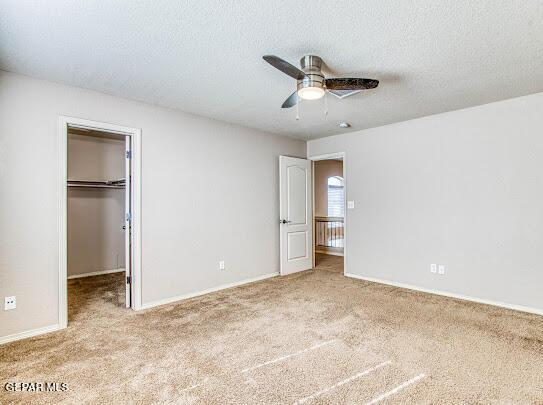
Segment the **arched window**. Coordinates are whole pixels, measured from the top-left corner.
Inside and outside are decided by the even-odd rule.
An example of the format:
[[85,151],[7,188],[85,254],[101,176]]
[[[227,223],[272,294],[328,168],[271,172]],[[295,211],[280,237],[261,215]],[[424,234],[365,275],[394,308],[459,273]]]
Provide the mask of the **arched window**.
[[328,217],[344,217],[344,182],[342,177],[338,176],[333,176],[328,178]]

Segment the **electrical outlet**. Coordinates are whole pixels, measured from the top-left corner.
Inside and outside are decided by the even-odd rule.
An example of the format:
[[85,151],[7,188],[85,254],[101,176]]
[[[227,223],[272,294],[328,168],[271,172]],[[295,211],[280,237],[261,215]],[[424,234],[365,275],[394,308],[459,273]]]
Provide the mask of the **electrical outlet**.
[[219,270],[225,270],[225,262],[223,261],[219,261]]
[[430,269],[431,273],[437,273],[437,265],[435,264],[431,264]]
[[440,275],[444,275],[445,273],[445,266],[443,265],[439,265],[438,268],[438,274]]
[[5,303],[4,310],[11,310],[16,309],[16,298],[15,296],[11,296],[9,297],[5,297]]

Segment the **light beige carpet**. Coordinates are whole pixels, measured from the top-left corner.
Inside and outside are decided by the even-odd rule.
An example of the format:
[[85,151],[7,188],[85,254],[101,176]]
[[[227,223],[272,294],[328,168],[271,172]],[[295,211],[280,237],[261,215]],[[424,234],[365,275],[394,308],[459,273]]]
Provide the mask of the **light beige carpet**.
[[[109,275],[69,281],[69,326],[66,330],[6,345],[0,347],[1,379],[0,403],[80,403],[295,404],[433,403],[543,403],[543,317],[346,278],[341,274],[341,258],[321,257],[319,269],[281,278],[276,278],[141,312],[123,309],[124,287],[121,275]],[[55,393],[12,393],[4,390],[5,382],[66,382],[69,390]]]

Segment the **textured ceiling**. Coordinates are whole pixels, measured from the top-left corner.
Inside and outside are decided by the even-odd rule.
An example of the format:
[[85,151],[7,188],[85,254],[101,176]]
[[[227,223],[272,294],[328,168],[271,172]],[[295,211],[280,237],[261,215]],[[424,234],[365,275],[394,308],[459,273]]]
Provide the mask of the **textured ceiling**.
[[[543,91],[543,2],[539,0],[483,0],[425,1],[409,0],[286,1],[270,0],[128,1],[37,1],[3,0],[0,4],[0,68],[6,70],[156,104],[276,133],[308,139],[367,128],[532,93]],[[310,53],[321,56],[327,65],[326,72],[334,76],[358,76],[380,79],[379,88],[341,100],[329,95],[327,99],[329,113],[325,119],[323,100],[302,103],[298,122],[295,109],[281,110],[280,105],[294,89],[295,81],[262,61],[262,54],[275,54],[297,65],[300,56]],[[336,125],[341,119],[350,122],[351,128],[342,131]]]

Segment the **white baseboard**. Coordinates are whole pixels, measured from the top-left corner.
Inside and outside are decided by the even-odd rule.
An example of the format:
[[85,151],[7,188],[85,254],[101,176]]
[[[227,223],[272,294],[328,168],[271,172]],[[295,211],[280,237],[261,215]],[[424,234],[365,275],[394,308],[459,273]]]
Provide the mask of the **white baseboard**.
[[495,301],[474,297],[443,291],[424,288],[399,282],[390,281],[381,279],[357,275],[350,273],[343,274],[347,277],[393,286],[442,296],[489,305],[535,314],[539,315],[543,315],[543,309],[532,308],[520,305],[506,303]]
[[87,277],[101,275],[114,273],[121,272],[125,272],[125,268],[120,268],[116,269],[112,269],[99,271],[86,273],[72,275],[68,276],[68,279],[73,279]]
[[15,341],[32,337],[56,331],[61,329],[59,324],[52,325],[27,331],[13,334],[1,337],[0,338],[0,345]]
[[143,303],[140,308],[137,308],[137,310],[142,310],[151,308],[179,301],[188,299],[207,294],[243,285],[263,280],[274,277],[279,275],[279,272],[273,272],[260,276],[252,278],[242,280],[237,282],[225,284],[215,287],[195,292],[163,299],[154,301],[147,303]]

